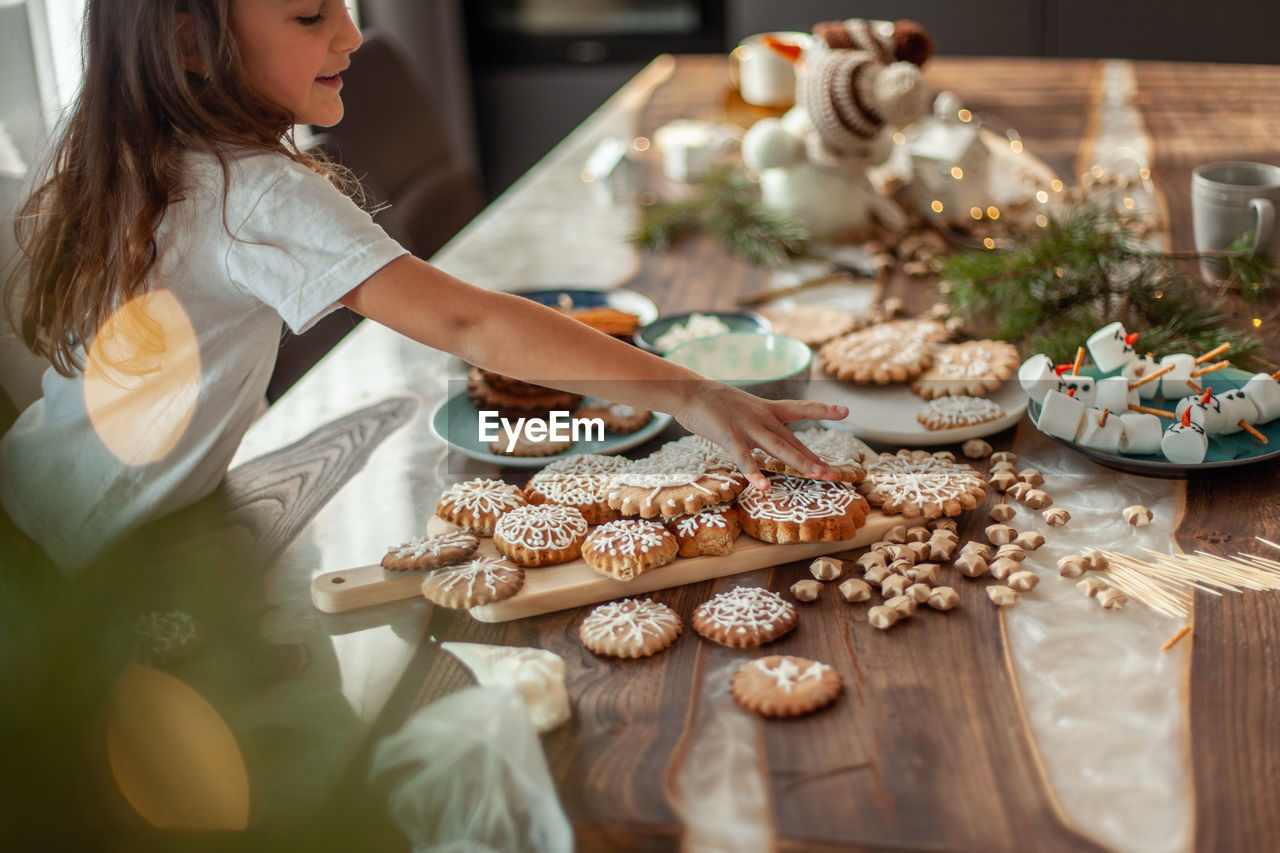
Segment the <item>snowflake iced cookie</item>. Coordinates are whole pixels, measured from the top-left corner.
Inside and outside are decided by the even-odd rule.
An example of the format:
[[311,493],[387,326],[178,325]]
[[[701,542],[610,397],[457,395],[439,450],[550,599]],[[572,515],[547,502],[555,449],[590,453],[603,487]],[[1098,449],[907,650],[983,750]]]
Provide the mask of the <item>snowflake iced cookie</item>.
[[598,573],[620,580],[628,581],[643,573],[671,562],[677,555],[678,545],[674,536],[659,522],[634,519],[619,519],[593,528],[582,545],[582,558]]
[[462,531],[453,531],[439,535],[430,535],[412,540],[389,549],[379,564],[390,571],[413,571],[438,567],[451,564],[471,555],[479,547],[479,540],[475,535]]
[[579,633],[583,645],[595,654],[634,659],[650,656],[670,647],[682,631],[682,624],[678,615],[669,606],[649,600],[629,599],[602,604],[593,609],[584,620]]
[[822,369],[840,379],[862,384],[886,384],[914,379],[932,364],[932,343],[946,339],[947,333],[943,324],[930,320],[903,320],[877,325],[836,338],[822,346],[817,355]]
[[998,420],[1006,415],[1005,410],[994,402],[985,398],[961,395],[948,395],[933,399],[923,405],[917,416],[917,421],[930,430],[943,430],[960,428]]
[[867,502],[852,484],[814,480],[770,474],[770,486],[767,490],[747,489],[738,496],[743,530],[754,538],[776,544],[823,541],[839,541],[853,538],[857,530],[865,521],[868,510]]
[[750,648],[775,640],[792,630],[799,621],[795,606],[777,594],[759,587],[739,587],[715,596],[695,609],[692,619],[694,630],[705,638],[724,645],[739,648]]
[[985,496],[985,487],[981,475],[969,465],[956,462],[949,452],[930,453],[926,451],[902,449],[897,454],[883,453],[869,469],[867,477],[857,486],[872,506],[879,506],[887,514],[900,513],[907,518],[922,516],[930,519],[945,515],[954,516],[965,510],[974,508]]
[[435,510],[436,516],[480,536],[491,536],[498,518],[507,511],[528,504],[522,491],[517,487],[499,480],[477,478],[470,481],[456,484],[445,491],[438,501]]
[[[865,463],[876,458],[878,454],[860,440],[847,432],[819,427],[815,427],[795,432],[798,439],[826,464],[836,469],[842,482],[859,482],[866,475]],[[754,450],[753,454],[762,470],[797,477],[809,477],[808,472],[800,472],[783,462],[759,450]]]
[[948,395],[961,395],[976,396],[998,389],[1003,382],[1012,376],[1020,361],[1016,347],[1004,341],[992,340],[979,340],[944,346],[934,353],[933,362],[911,385],[912,390],[924,399],[929,400]]
[[711,456],[688,445],[676,446],[672,443],[648,457],[634,462],[611,479],[607,489],[608,505],[626,516],[661,517],[668,518],[693,513],[709,505],[729,501],[745,487],[746,479],[735,470],[728,470]]
[[588,525],[581,512],[573,507],[550,504],[522,506],[504,513],[495,526],[493,534],[494,544],[503,555],[525,567],[536,567],[564,562],[577,557],[588,531]]
[[510,598],[522,588],[524,581],[524,572],[519,566],[507,560],[488,556],[479,556],[456,565],[434,570],[424,577],[421,587],[422,594],[429,601],[439,606],[451,609],[464,609]]
[[547,503],[576,507],[582,513],[588,524],[598,524],[618,518],[620,514],[608,506],[605,488],[610,478],[629,464],[629,460],[622,457],[591,454],[581,454],[548,464],[531,478],[524,491],[529,503],[536,505]]
[[667,520],[666,525],[676,539],[681,557],[692,557],[706,555],[723,555],[731,553],[741,529],[738,510],[727,504],[717,504],[703,509],[695,513]]
[[854,313],[833,307],[818,305],[797,305],[789,307],[765,307],[758,312],[770,322],[772,332],[796,338],[812,346],[817,346],[837,337],[854,331],[858,325],[858,317]]
[[771,655],[750,661],[740,666],[731,679],[731,691],[736,701],[751,711],[769,717],[787,717],[803,715],[827,706],[842,693],[842,680],[833,668],[825,664],[805,658],[787,655]]

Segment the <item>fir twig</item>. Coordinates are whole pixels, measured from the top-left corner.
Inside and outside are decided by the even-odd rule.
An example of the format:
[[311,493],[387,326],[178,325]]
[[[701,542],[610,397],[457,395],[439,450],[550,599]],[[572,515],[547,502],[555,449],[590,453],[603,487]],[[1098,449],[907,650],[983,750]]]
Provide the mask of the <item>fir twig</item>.
[[1119,319],[1129,331],[1139,331],[1138,348],[1160,355],[1175,351],[1203,352],[1224,341],[1232,342],[1232,359],[1243,361],[1260,345],[1257,339],[1233,326],[1220,293],[1215,295],[1191,263],[1210,256],[1224,258],[1230,272],[1225,286],[1236,287],[1246,302],[1280,291],[1276,271],[1265,258],[1249,254],[1251,241],[1247,236],[1223,253],[1158,253],[1137,244],[1111,208],[1087,204],[1046,225],[1016,236],[1008,250],[980,250],[948,255],[939,263],[945,296],[954,313],[984,333],[1023,344],[1032,352],[1044,352],[1056,361],[1070,361],[1080,343],[1101,326]]
[[758,186],[747,178],[744,172],[730,164],[724,164],[712,170],[704,180],[697,196],[685,201],[652,205],[643,211],[638,229],[629,237],[629,241],[647,250],[664,251],[693,232],[702,231],[717,239],[734,255],[752,264],[776,267],[790,259],[804,255],[807,247],[807,235],[802,227],[786,217],[764,207],[759,200]]

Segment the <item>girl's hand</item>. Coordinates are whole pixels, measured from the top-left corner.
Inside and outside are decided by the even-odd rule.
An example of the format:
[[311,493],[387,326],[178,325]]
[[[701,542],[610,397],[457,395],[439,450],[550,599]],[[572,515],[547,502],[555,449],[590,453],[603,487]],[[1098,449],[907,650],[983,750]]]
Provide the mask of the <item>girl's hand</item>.
[[758,448],[799,471],[808,471],[820,479],[836,480],[838,473],[819,459],[797,439],[786,423],[804,420],[840,420],[848,415],[847,407],[795,400],[773,401],[757,397],[737,388],[709,381],[691,394],[685,404],[671,414],[687,429],[713,441],[728,451],[752,484],[758,489],[768,489],[769,482],[752,457],[751,450]]

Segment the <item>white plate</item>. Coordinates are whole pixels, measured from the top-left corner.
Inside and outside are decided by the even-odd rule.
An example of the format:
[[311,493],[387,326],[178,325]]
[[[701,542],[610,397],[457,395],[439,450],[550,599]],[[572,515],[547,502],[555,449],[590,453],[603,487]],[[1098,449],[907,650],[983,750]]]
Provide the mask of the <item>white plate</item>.
[[613,454],[640,444],[660,433],[673,420],[669,414],[655,412],[651,421],[637,432],[623,434],[606,431],[602,441],[577,441],[567,450],[561,453],[535,457],[525,457],[494,454],[479,438],[479,418],[477,410],[467,397],[467,392],[461,391],[442,401],[431,413],[431,427],[436,436],[460,453],[475,460],[503,467],[538,468],[556,460],[582,453]]
[[1015,379],[1008,380],[996,391],[985,396],[1005,409],[1006,415],[996,420],[972,426],[943,430],[928,430],[915,419],[926,401],[913,393],[906,383],[885,386],[861,385],[833,379],[815,365],[814,373],[805,395],[807,399],[848,406],[850,413],[844,421],[823,421],[823,425],[850,432],[864,440],[909,447],[933,446],[961,442],[998,433],[1016,424],[1026,411],[1028,401]]

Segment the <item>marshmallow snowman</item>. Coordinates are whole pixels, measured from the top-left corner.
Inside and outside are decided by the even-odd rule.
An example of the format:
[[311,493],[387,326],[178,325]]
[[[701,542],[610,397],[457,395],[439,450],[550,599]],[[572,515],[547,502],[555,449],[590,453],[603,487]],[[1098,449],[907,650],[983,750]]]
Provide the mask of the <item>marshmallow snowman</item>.
[[[1131,383],[1137,382],[1159,368],[1159,364],[1153,359],[1148,356],[1140,356],[1125,364],[1121,371],[1121,375]],[[1141,385],[1136,390],[1142,400],[1150,400],[1156,397],[1160,389],[1160,383],[1158,379]]]
[[1220,433],[1224,435],[1232,434],[1242,431],[1244,423],[1251,424],[1256,423],[1258,416],[1258,410],[1241,389],[1233,389],[1222,394],[1219,398],[1223,411],[1224,421]]
[[1161,441],[1161,450],[1168,461],[1180,464],[1194,464],[1203,462],[1208,449],[1208,439],[1202,426],[1192,421],[1190,411],[1186,410],[1179,421],[1169,428],[1164,434]]
[[1196,357],[1187,353],[1176,353],[1163,357],[1160,361],[1160,366],[1174,365],[1173,369],[1158,380],[1160,387],[1160,395],[1168,400],[1178,399],[1185,395],[1190,387],[1191,374],[1196,368]]
[[1258,373],[1249,378],[1241,389],[1246,397],[1252,402],[1257,412],[1256,422],[1265,423],[1280,417],[1280,382],[1267,373]]
[[[1214,435],[1223,433],[1227,425],[1226,417],[1227,413],[1221,399],[1208,390],[1202,395],[1190,395],[1179,400],[1175,412],[1180,419],[1185,411],[1189,411],[1192,422],[1200,424],[1206,433]],[[1232,431],[1240,431],[1238,427]]]
[[1093,407],[1085,411],[1076,442],[1081,445],[1110,453],[1118,452],[1123,433],[1123,427],[1120,417],[1112,415],[1101,408]]
[[1121,369],[1137,357],[1133,346],[1138,337],[1137,333],[1127,334],[1122,323],[1114,322],[1097,331],[1087,339],[1086,346],[1095,364],[1104,372],[1109,373]]
[[1017,377],[1020,385],[1029,398],[1039,401],[1043,399],[1045,393],[1050,390],[1056,390],[1058,386],[1058,376],[1054,369],[1054,365],[1051,359],[1042,353],[1031,356],[1019,366]]
[[1160,451],[1164,431],[1162,422],[1158,416],[1145,413],[1130,412],[1119,416],[1123,431],[1119,444],[1120,453],[1139,455],[1153,454]]
[[1139,389],[1129,389],[1129,381],[1120,375],[1102,378],[1097,381],[1094,405],[1099,408],[1104,408],[1117,415],[1127,412],[1130,405],[1138,405],[1140,401]]
[[1085,416],[1085,404],[1073,396],[1058,390],[1050,390],[1045,395],[1041,404],[1040,416],[1037,424],[1039,429],[1047,435],[1055,436],[1071,441],[1075,440]]
[[1057,390],[1065,394],[1070,391],[1074,391],[1072,396],[1086,407],[1094,405],[1096,398],[1096,379],[1082,374],[1076,375],[1065,372],[1071,369],[1072,365],[1059,365],[1055,370],[1059,372]]

